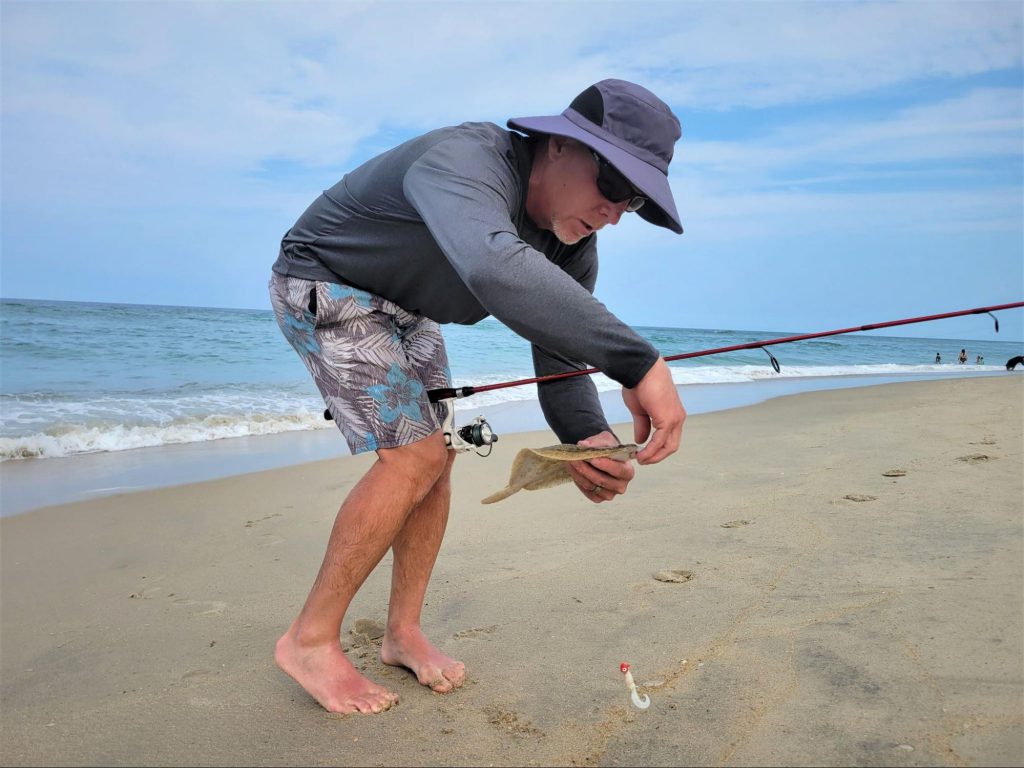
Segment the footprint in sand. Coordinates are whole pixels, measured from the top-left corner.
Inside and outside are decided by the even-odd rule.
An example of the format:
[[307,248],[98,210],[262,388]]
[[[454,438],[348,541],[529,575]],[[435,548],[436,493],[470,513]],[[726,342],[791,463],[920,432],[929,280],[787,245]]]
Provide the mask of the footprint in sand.
[[856,502],[865,502],[877,500],[877,497],[871,495],[861,494],[848,494],[843,497],[844,499]]
[[694,572],[684,569],[666,569],[653,574],[652,577],[656,580],[667,583],[683,583],[691,581],[694,577]]
[[995,445],[996,441],[994,438],[986,436],[985,438],[979,441],[975,442],[971,442],[968,444],[975,445]]
[[490,724],[514,736],[544,736],[544,732],[536,727],[529,721],[520,719],[517,713],[495,706],[491,706],[484,710]]
[[165,592],[165,588],[158,586],[142,588],[128,595],[129,598],[150,599],[160,595]]
[[902,477],[907,474],[905,470],[896,468],[885,471],[882,474],[883,476],[888,477]]
[[145,583],[139,585],[137,589],[128,595],[129,598],[148,599],[152,599],[166,593],[166,588],[159,583],[165,578],[165,574],[161,574],[153,577],[141,576],[141,580],[145,580]]
[[362,640],[358,645],[381,640],[386,632],[386,625],[380,621],[363,618],[356,620],[354,629],[350,632],[357,640]]
[[751,524],[754,522],[747,520],[742,519],[730,521],[722,524],[721,525],[722,528],[736,528],[746,526]]
[[983,463],[994,459],[995,457],[984,454],[971,454],[959,457],[958,460],[971,464]]
[[364,659],[369,657],[374,648],[379,648],[382,644],[382,639],[386,631],[386,625],[379,621],[368,619],[358,619],[355,623],[355,627],[350,630],[348,638],[343,639],[341,645],[343,652],[347,653],[352,652],[358,659]]
[[194,615],[203,616],[222,616],[229,604],[222,601],[209,601],[193,600],[182,597],[176,597],[169,595],[173,603],[186,607],[192,607],[190,612]]
[[382,638],[386,631],[386,627],[384,623],[378,620],[364,619],[358,619],[355,623],[355,631],[368,636],[372,639]]
[[494,633],[498,627],[496,624],[485,627],[471,628],[457,632],[454,636],[458,639],[464,639],[475,638],[484,635],[488,635]]

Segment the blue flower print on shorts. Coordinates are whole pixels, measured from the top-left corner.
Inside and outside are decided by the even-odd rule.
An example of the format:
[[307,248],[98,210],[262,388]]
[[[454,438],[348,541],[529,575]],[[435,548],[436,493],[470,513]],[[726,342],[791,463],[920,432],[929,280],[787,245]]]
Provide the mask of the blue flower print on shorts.
[[274,312],[282,331],[311,374],[334,421],[354,453],[399,447],[423,439],[439,429],[445,417],[446,405],[429,403],[428,390],[452,386],[446,352],[438,324],[408,311],[382,297],[344,284],[313,281],[274,274],[269,285]]
[[423,416],[418,401],[424,390],[423,385],[417,380],[410,380],[397,364],[392,364],[387,376],[387,384],[379,384],[368,387],[367,391],[379,405],[378,411],[381,419],[388,424],[392,423],[403,415],[410,419],[417,420],[422,420]]

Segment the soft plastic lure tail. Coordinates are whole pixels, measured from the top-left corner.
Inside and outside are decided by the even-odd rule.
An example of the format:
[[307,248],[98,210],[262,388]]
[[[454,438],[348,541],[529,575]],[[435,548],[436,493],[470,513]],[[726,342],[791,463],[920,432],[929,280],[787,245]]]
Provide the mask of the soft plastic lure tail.
[[650,705],[650,699],[646,694],[641,697],[638,693],[637,688],[630,670],[630,666],[627,662],[620,663],[620,671],[624,674],[626,683],[630,691],[631,700],[634,706],[642,710],[647,709]]

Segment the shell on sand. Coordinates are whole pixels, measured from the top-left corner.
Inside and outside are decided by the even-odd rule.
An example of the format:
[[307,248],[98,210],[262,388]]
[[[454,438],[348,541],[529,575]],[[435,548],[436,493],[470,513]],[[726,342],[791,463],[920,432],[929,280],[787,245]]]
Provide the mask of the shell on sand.
[[568,462],[589,460],[599,458],[609,458],[624,461],[634,458],[637,452],[637,447],[634,443],[612,447],[594,448],[568,444],[560,444],[536,449],[526,448],[520,450],[513,461],[508,483],[505,488],[483,499],[481,503],[488,504],[502,500],[521,490],[536,490],[548,488],[571,481],[568,469]]

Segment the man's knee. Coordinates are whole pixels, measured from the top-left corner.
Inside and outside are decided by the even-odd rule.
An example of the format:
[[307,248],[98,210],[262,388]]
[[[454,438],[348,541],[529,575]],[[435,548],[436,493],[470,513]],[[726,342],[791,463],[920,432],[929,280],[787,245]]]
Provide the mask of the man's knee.
[[422,482],[427,488],[432,487],[437,480],[450,471],[452,454],[445,444],[442,433],[438,431],[425,438],[407,445],[388,449],[377,449],[378,457],[387,466],[408,475],[418,482]]

